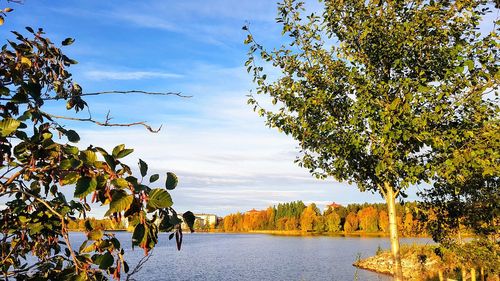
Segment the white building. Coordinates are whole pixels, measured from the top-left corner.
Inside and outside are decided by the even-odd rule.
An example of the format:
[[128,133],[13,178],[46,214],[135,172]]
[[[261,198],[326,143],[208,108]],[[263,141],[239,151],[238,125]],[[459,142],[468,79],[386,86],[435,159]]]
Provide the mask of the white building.
[[216,225],[217,221],[217,216],[214,214],[195,214],[195,219],[196,217],[195,223],[196,225],[196,221],[199,221],[199,225],[202,227],[211,227]]

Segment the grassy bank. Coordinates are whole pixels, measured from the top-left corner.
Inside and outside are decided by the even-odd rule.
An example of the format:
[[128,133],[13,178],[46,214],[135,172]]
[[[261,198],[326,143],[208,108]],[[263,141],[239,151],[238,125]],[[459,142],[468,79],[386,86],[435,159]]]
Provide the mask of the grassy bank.
[[[468,253],[442,248],[436,245],[402,245],[400,253],[403,271],[405,280],[492,280],[499,280],[498,271],[498,253],[494,251],[488,253],[483,251],[482,257],[475,257]],[[359,268],[383,274],[392,275],[392,256],[390,250],[378,250],[374,256],[356,261],[353,265]],[[461,245],[462,247],[474,251],[474,249],[479,250],[477,242],[472,242]],[[487,262],[481,261],[481,259],[489,260]]]

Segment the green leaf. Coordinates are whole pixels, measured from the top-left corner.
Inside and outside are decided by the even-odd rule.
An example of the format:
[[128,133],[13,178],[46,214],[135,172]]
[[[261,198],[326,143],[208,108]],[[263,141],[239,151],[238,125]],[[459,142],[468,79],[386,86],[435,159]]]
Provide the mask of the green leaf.
[[194,214],[190,211],[186,211],[182,216],[184,221],[188,226],[192,233],[193,231],[194,233],[193,225],[194,227],[195,218]]
[[[92,243],[88,245],[85,245],[85,247],[81,248],[80,251],[82,253],[89,253],[94,251],[95,249],[94,243]],[[84,246],[84,245],[83,243],[82,246]]]
[[99,269],[108,269],[114,263],[114,259],[112,255],[108,252],[104,253],[106,254],[100,255],[99,255],[95,258],[94,263],[99,266]]
[[79,150],[77,147],[69,145],[65,145],[64,147],[64,151],[69,154],[76,155],[78,154]]
[[469,71],[471,71],[474,67],[474,61],[472,60],[468,60],[464,62],[464,65],[467,66]]
[[28,225],[28,227],[30,235],[34,235],[39,233],[43,228],[43,227],[42,223],[38,222],[39,223],[33,223]]
[[79,136],[76,132],[77,131],[72,130],[68,130],[67,132],[66,130],[66,135],[68,139],[71,142],[76,143],[81,140]]
[[82,161],[72,158],[70,159],[65,159],[61,161],[59,167],[64,170],[71,169],[76,169],[80,167],[83,163]]
[[133,195],[129,195],[124,191],[120,190],[116,190],[113,194],[112,197],[112,201],[111,201],[109,210],[106,212],[105,216],[110,216],[111,214],[120,212],[129,209],[131,204],[132,204],[134,196]]
[[158,180],[159,178],[159,174],[154,174],[150,176],[149,181],[151,183],[152,183]]
[[167,208],[172,206],[173,204],[172,199],[170,195],[166,190],[158,188],[154,189],[153,188],[149,194],[149,199],[147,203],[147,206],[148,210],[153,211],[159,208]]
[[75,40],[76,39],[70,38],[66,38],[63,42],[62,40],[62,45],[65,46],[71,45]]
[[92,192],[96,190],[97,182],[95,178],[90,178],[92,177],[84,176],[86,177],[81,177],[77,182],[75,191],[74,196],[77,197],[82,198],[86,196]]
[[167,174],[167,178],[165,184],[166,189],[171,190],[175,189],[176,185],[177,187],[178,180],[177,176],[173,173],[172,172],[168,172]]
[[102,238],[104,233],[103,232],[103,231],[96,229],[91,231],[87,234],[87,238],[91,240],[98,240]]
[[82,151],[81,159],[88,165],[93,165],[97,160],[97,156],[95,152],[87,149],[88,150]]
[[126,179],[120,178],[118,178],[111,181],[111,183],[116,187],[122,189],[127,188],[129,187],[129,183]]
[[103,155],[104,158],[109,167],[114,171],[116,167],[116,162],[115,158],[111,155]]
[[11,134],[18,128],[21,123],[20,121],[11,118],[7,118],[0,121],[0,135],[3,137],[9,136]]
[[130,154],[135,150],[131,149],[125,149],[121,151],[120,151],[116,157],[117,159],[126,157],[126,156]]
[[124,144],[120,144],[120,145],[115,146],[112,152],[112,156],[116,158],[117,158],[117,156],[125,147],[125,145]]
[[139,246],[141,242],[145,239],[146,235],[146,230],[144,225],[142,224],[137,224],[134,229],[134,231],[132,237],[132,247],[137,246]]
[[69,172],[61,181],[61,185],[67,185],[76,183],[80,176],[78,172],[72,171],[73,172]]
[[144,177],[147,175],[148,166],[147,163],[140,159],[139,160],[139,165],[141,176]]

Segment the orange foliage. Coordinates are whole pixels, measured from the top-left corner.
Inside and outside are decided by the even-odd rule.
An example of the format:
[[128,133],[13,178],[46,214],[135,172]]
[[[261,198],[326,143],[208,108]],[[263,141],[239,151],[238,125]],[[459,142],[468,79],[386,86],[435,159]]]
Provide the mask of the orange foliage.
[[358,212],[359,225],[360,229],[366,232],[377,232],[378,230],[378,214],[377,210],[373,207],[369,206],[362,209]]
[[350,212],[347,216],[345,220],[344,227],[344,231],[347,232],[353,232],[357,230],[358,228],[358,218],[356,214],[352,212]]

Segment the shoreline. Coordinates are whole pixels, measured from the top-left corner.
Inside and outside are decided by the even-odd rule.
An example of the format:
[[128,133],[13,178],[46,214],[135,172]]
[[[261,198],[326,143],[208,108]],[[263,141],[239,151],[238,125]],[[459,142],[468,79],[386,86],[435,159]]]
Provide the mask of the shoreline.
[[[371,238],[389,238],[389,234],[382,232],[356,232],[352,233],[336,232],[325,232],[321,233],[313,232],[303,232],[299,230],[284,231],[280,230],[262,230],[240,231],[220,231],[216,230],[202,231],[196,231],[194,232],[203,233],[216,233],[239,234],[265,234],[279,236],[293,236],[316,237],[348,237]],[[418,236],[401,236],[398,238],[431,238],[431,235],[420,235]]]
[[[418,245],[402,245],[401,250],[401,261],[404,279],[412,281],[415,280],[426,280],[431,279],[439,275],[441,263],[440,259],[434,252],[434,246]],[[389,276],[393,276],[393,270],[392,266],[393,262],[390,250],[386,250],[379,252],[370,257],[358,260],[352,264],[357,268]]]
[[[356,232],[352,233],[336,232],[325,232],[321,233],[313,232],[303,232],[299,230],[261,230],[239,231],[224,231],[216,229],[210,230],[195,230],[194,233],[199,233],[208,234],[212,233],[217,234],[264,234],[278,236],[292,236],[315,237],[348,237],[371,238],[389,238],[389,234],[382,232]],[[105,229],[102,231],[109,232],[134,232],[127,229]],[[419,236],[401,236],[398,238],[432,238],[428,235],[421,235]],[[68,231],[75,232],[85,232],[85,230],[71,229]],[[188,230],[183,230],[183,234],[188,234],[191,232]]]

